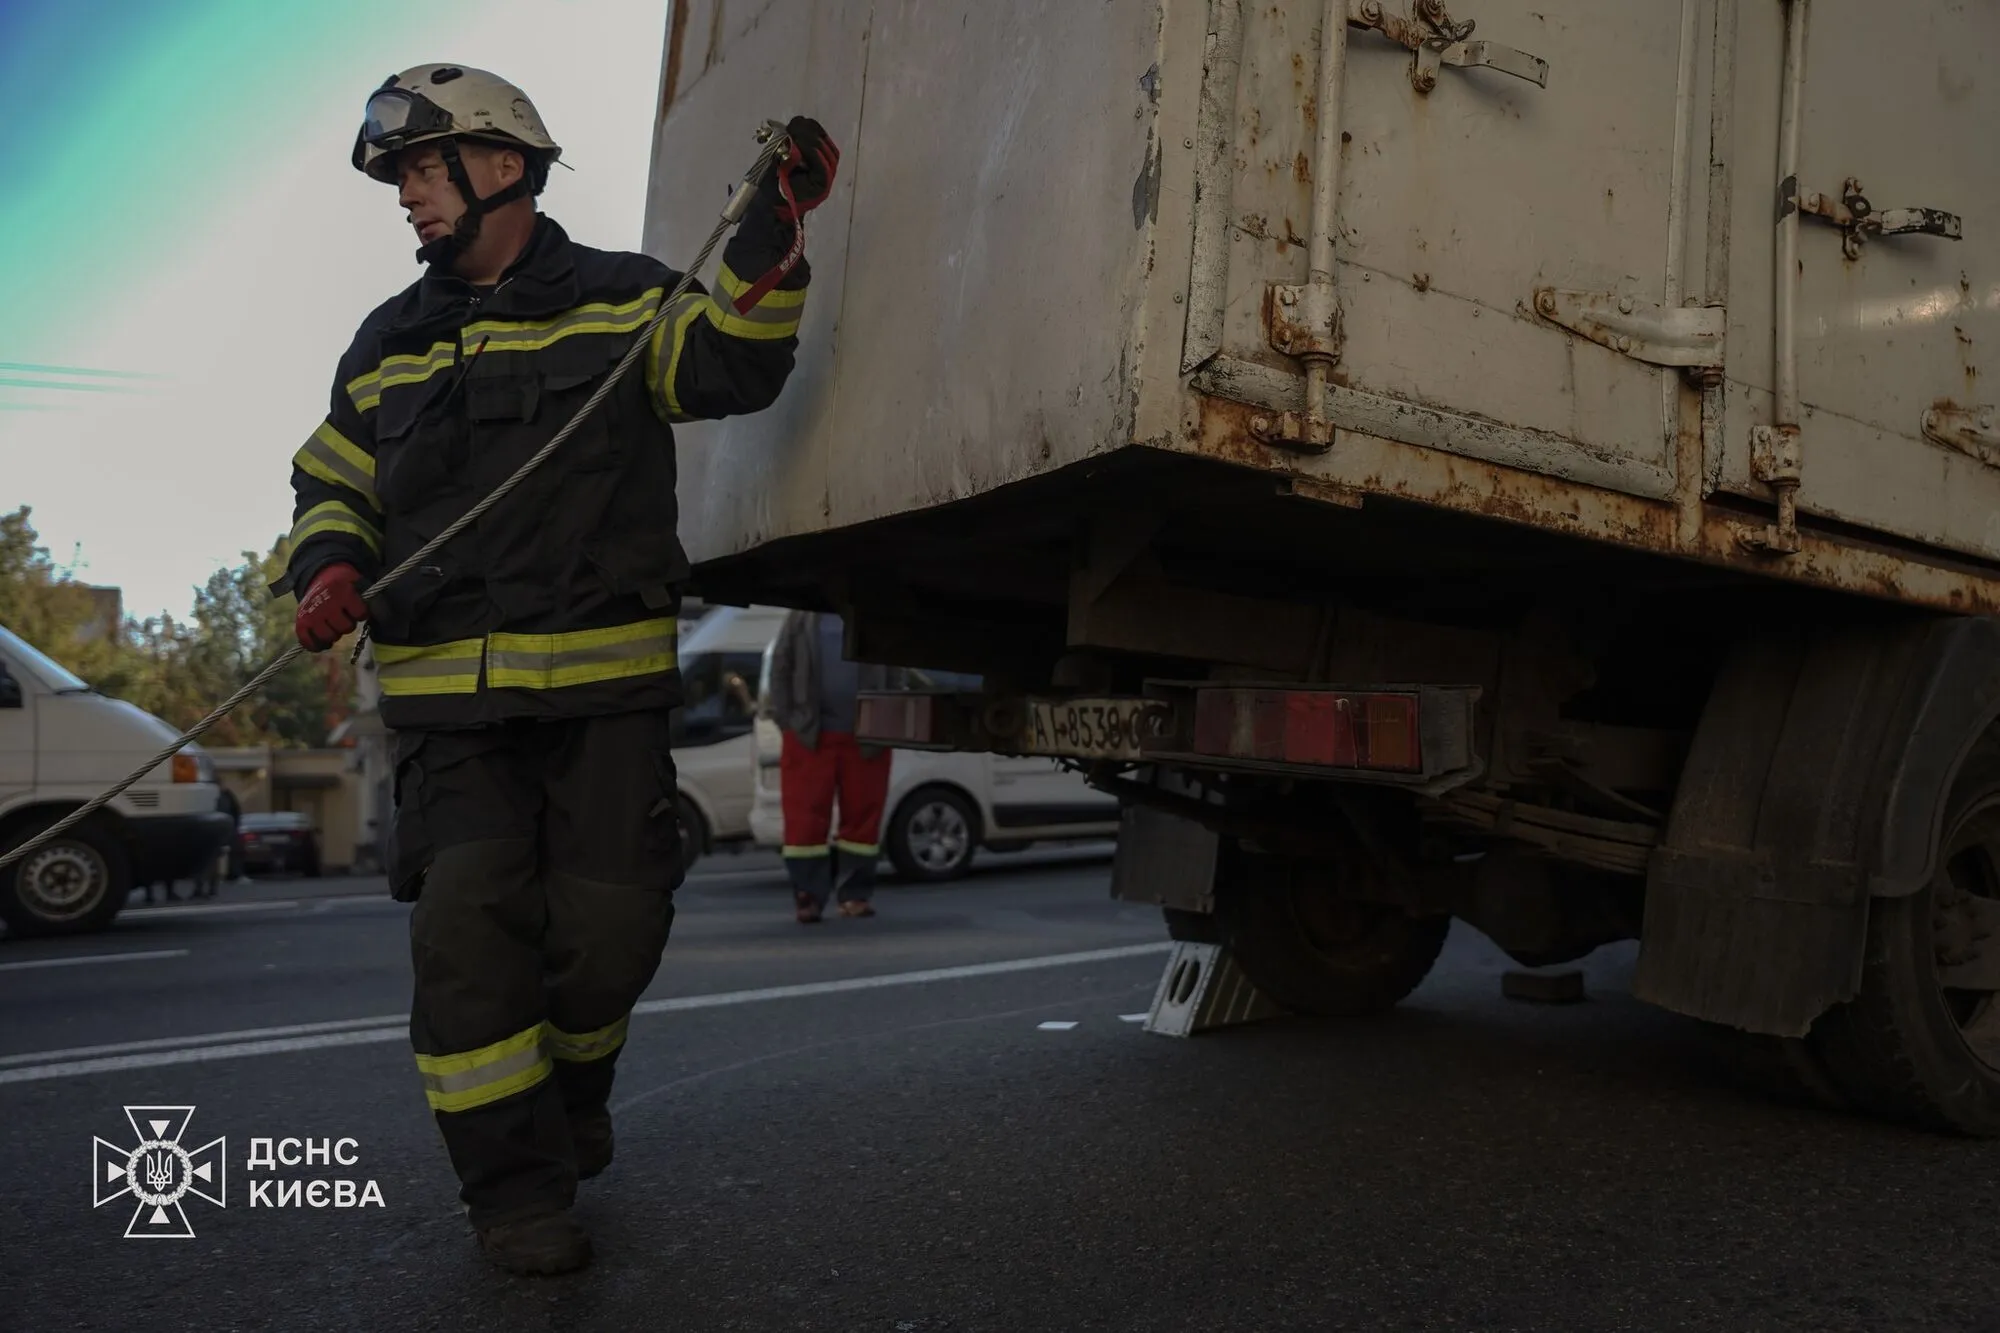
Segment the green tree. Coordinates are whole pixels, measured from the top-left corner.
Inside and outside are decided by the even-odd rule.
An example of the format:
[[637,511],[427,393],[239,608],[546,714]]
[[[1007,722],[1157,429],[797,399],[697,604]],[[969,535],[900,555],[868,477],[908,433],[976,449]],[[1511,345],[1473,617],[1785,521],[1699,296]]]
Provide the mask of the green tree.
[[[197,592],[191,618],[184,622],[167,615],[103,626],[100,598],[57,566],[37,538],[27,506],[0,518],[0,621],[106,693],[125,698],[184,731],[293,643],[294,598],[271,598],[267,588],[284,570],[289,552],[283,537],[268,553],[244,552],[241,564],[215,571]],[[292,662],[265,690],[215,726],[204,739],[211,745],[321,746],[350,709],[354,678],[344,648]]]

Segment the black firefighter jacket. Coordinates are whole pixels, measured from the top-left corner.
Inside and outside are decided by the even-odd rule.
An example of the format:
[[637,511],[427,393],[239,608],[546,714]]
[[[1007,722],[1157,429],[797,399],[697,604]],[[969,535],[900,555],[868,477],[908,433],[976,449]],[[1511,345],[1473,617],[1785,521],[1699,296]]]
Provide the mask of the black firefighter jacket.
[[[461,727],[520,717],[577,717],[679,704],[676,612],[689,567],[677,536],[675,451],[669,423],[759,411],[775,399],[791,371],[809,271],[804,261],[745,313],[732,302],[781,256],[791,230],[755,209],[725,249],[719,297],[691,287],[613,393],[522,486],[370,605],[383,722],[394,729]],[[274,591],[303,590],[328,562],[352,562],[368,582],[397,565],[498,486],[571,418],[660,307],[680,276],[648,256],[581,247],[543,216],[524,255],[489,293],[435,269],[366,318],[339,366],[329,414],[292,460],[296,502],[289,569]]]

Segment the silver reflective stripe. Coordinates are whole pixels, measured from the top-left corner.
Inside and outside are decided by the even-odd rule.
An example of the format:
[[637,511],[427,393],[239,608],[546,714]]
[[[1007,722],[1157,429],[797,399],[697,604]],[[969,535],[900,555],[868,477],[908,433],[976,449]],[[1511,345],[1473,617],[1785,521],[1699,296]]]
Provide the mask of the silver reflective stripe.
[[658,635],[624,642],[546,652],[489,651],[488,659],[489,670],[550,671],[567,667],[624,662],[672,652],[678,647],[673,635]]
[[449,1073],[422,1072],[421,1076],[427,1089],[442,1098],[457,1100],[469,1093],[533,1072],[538,1065],[547,1065],[549,1056],[541,1045],[535,1043],[490,1062],[468,1070]]
[[481,657],[476,652],[465,656],[416,658],[405,661],[382,661],[378,653],[378,675],[402,678],[447,676],[477,673]]
[[629,1015],[593,1033],[572,1035],[550,1025],[547,1031],[553,1058],[575,1062],[585,1062],[601,1058],[619,1048],[626,1039],[629,1022]]
[[322,480],[331,480],[356,492],[373,508],[380,510],[379,501],[374,490],[374,478],[339,453],[320,434],[314,433],[300,451],[301,459],[318,464],[323,471],[318,474]]

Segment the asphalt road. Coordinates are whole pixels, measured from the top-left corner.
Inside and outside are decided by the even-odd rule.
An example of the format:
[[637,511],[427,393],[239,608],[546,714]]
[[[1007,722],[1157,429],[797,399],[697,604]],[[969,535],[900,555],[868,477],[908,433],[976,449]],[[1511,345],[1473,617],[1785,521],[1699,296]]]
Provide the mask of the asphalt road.
[[[1550,1009],[1500,998],[1501,957],[1462,928],[1428,983],[1394,1016],[1352,1025],[1286,1019],[1183,1041],[1150,1035],[1128,1019],[1148,1006],[1163,957],[1155,914],[1108,901],[1104,858],[990,858],[988,873],[948,889],[884,888],[879,919],[796,926],[775,862],[720,857],[685,887],[667,964],[635,1023],[616,1095],[620,1159],[582,1195],[599,1260],[582,1276],[531,1281],[494,1273],[473,1249],[398,1026],[407,1001],[403,912],[370,882],[272,882],[202,905],[131,909],[107,935],[0,948],[0,1329],[674,1329],[678,1330],[1631,1329],[2000,1329],[2000,1148],[1751,1100],[1723,1084],[1692,1026],[1629,999],[1630,950],[1593,957],[1587,1003]],[[93,1135],[130,1148],[124,1105],[193,1105],[186,1147],[225,1136],[226,1208],[184,1199],[194,1240],[126,1240],[132,1197],[91,1207]],[[280,1168],[282,1178],[375,1180],[386,1203],[366,1209],[249,1207],[250,1138],[354,1138],[358,1164]]]

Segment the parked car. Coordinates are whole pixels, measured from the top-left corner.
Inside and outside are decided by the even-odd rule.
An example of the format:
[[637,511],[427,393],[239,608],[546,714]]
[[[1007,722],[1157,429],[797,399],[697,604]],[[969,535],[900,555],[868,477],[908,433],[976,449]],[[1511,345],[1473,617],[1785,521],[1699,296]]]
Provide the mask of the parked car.
[[[230,819],[218,809],[219,791],[211,761],[198,747],[188,745],[94,815],[0,873],[0,917],[17,936],[80,933],[106,928],[124,906],[134,885],[192,877],[213,861],[229,839]],[[12,849],[119,780],[175,738],[176,730],[128,702],[107,697],[16,635],[0,626],[0,850]]]
[[237,828],[241,859],[246,874],[269,873],[297,873],[316,878],[322,874],[320,839],[308,815],[295,812],[261,812],[242,814]]
[[[969,870],[979,850],[1010,853],[1041,842],[1115,838],[1119,830],[1118,800],[1087,785],[1081,775],[1048,758],[896,749],[894,753],[882,835],[883,851],[903,880],[934,884],[959,878]],[[783,840],[780,762],[783,734],[760,710],[756,721],[754,795],[750,816],[752,838],[757,846],[779,848]],[[977,690],[976,677],[912,669],[912,688]],[[759,699],[767,697],[771,654],[767,646],[759,677]]]

